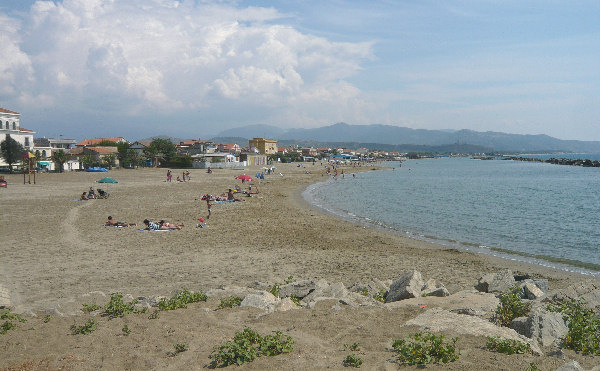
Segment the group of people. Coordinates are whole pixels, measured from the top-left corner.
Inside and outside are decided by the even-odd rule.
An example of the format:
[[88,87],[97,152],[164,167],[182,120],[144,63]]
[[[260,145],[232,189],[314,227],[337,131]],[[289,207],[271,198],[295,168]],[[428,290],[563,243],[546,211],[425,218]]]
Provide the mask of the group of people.
[[89,187],[89,191],[85,192],[85,190],[82,194],[80,198],[81,200],[100,199],[105,199],[109,197],[109,194],[105,191],[101,189],[97,189],[98,194],[94,191],[93,187]]
[[[176,178],[176,181],[179,182],[188,182],[191,180],[191,176],[189,171],[187,170],[182,172],[182,176],[180,178],[179,174]],[[168,170],[167,173],[167,180],[168,182],[172,182],[172,174],[171,170]]]

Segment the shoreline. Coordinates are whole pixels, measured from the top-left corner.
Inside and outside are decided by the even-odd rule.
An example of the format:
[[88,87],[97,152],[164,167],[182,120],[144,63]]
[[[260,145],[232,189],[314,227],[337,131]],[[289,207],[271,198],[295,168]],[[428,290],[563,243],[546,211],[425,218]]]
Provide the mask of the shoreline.
[[[344,369],[342,345],[360,342],[365,369],[387,369],[400,366],[390,360],[389,347],[393,339],[407,336],[415,330],[405,323],[423,312],[423,302],[432,308],[444,302],[444,298],[422,298],[378,306],[343,306],[336,300],[322,300],[315,307],[268,314],[256,308],[219,309],[220,296],[251,287],[281,284],[293,276],[293,281],[323,281],[346,287],[359,283],[396,280],[402,273],[414,269],[422,273],[424,280],[433,279],[445,285],[451,293],[470,291],[481,276],[510,268],[515,275],[546,278],[551,292],[591,279],[587,276],[460,250],[364,226],[324,213],[301,197],[304,189],[322,179],[320,166],[301,168],[284,164],[277,167],[285,176],[272,175],[256,185],[261,193],[238,203],[214,204],[207,228],[194,228],[192,221],[207,214],[206,203],[199,200],[199,195],[219,193],[240,182],[233,179],[240,171],[214,170],[212,175],[193,169],[191,183],[165,183],[166,169],[116,170],[110,174],[120,182],[105,189],[111,194],[107,200],[70,201],[98,179],[98,174],[49,174],[39,178],[37,186],[17,184],[18,174],[0,194],[0,205],[10,212],[0,215],[0,223],[20,220],[9,229],[2,243],[10,248],[0,250],[0,285],[9,286],[14,312],[23,313],[27,320],[0,337],[0,367],[62,369],[196,369],[209,364],[213,349],[247,326],[265,334],[280,330],[293,337],[295,344],[292,354],[262,358],[244,366],[248,369]],[[166,296],[181,288],[210,293],[207,302],[190,304],[187,309],[162,312],[156,320],[145,314],[134,314],[112,319],[82,312],[82,304],[106,305],[112,293],[121,293],[128,298]],[[516,355],[504,356],[485,350],[485,337],[460,335],[460,348],[466,351],[453,369],[485,370],[539,362],[555,368],[565,362],[553,356]],[[185,222],[183,230],[160,233],[102,226],[108,214],[119,221],[139,222],[145,218],[163,218],[170,222]],[[97,322],[97,329],[89,335],[71,335],[70,325],[80,325],[91,318]],[[171,357],[174,343],[188,343],[190,351]],[[595,360],[566,350],[567,355],[591,366]],[[131,330],[131,335],[122,335],[124,324]],[[252,175],[257,169],[246,169]]]

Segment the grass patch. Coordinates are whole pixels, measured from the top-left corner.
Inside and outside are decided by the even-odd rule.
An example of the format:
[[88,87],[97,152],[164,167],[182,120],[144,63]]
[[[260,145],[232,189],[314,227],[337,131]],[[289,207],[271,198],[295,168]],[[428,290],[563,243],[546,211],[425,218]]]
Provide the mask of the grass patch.
[[272,356],[284,353],[290,353],[293,349],[293,339],[289,336],[283,334],[279,331],[274,332],[273,335],[262,336],[250,328],[246,328],[242,331],[236,333],[233,339],[218,347],[211,353],[210,358],[214,360],[215,367],[225,367],[232,364],[239,365],[250,362],[263,355]]
[[525,354],[531,352],[531,348],[530,344],[522,342],[517,340],[511,339],[503,339],[499,337],[488,337],[487,340],[486,347],[488,350],[506,354]]
[[445,343],[445,335],[437,335],[427,332],[418,332],[404,339],[397,339],[393,342],[392,347],[398,354],[398,361],[403,364],[408,365],[425,365],[431,363],[445,363],[452,362],[458,359],[460,354],[456,347],[457,338],[452,338],[449,343]]
[[387,297],[387,291],[384,289],[382,289],[380,290],[374,294],[373,295],[373,299],[380,302],[385,303],[385,301]]
[[207,295],[201,291],[197,292],[191,292],[185,288],[181,288],[174,296],[169,299],[161,299],[158,304],[159,310],[174,310],[182,308],[187,308],[187,304],[203,301],[207,301]]
[[85,313],[90,313],[99,309],[102,309],[102,307],[94,303],[94,304],[85,303],[81,305],[83,306],[82,311]]
[[136,300],[126,303],[123,300],[123,295],[119,293],[113,293],[109,302],[104,307],[103,315],[108,316],[112,318],[121,317],[128,314],[143,313],[147,310],[145,309],[136,308],[135,305],[139,302]]
[[495,312],[495,317],[496,323],[502,326],[507,326],[516,318],[526,316],[531,309],[531,302],[525,302],[521,299],[520,288],[517,284],[506,292],[500,294],[500,303]]

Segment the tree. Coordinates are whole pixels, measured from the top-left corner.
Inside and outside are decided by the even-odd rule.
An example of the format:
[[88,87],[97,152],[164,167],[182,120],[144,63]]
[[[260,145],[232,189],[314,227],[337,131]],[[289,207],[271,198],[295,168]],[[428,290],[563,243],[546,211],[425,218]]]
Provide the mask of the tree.
[[130,144],[126,142],[121,142],[123,143],[117,143],[116,147],[117,145],[118,154],[117,156],[121,165],[122,166],[129,162],[131,162],[131,160],[129,157],[130,153],[129,150]]
[[177,154],[176,146],[170,141],[165,139],[155,138],[151,143],[144,151],[148,157],[152,158],[153,162],[153,166],[158,166],[158,160],[162,159],[168,162]]
[[110,171],[115,164],[115,155],[113,154],[108,154],[103,157],[103,162],[109,169]]
[[137,151],[133,149],[128,149],[127,155],[127,159],[132,163],[133,167],[135,167],[139,166],[142,162],[143,160],[143,156]]
[[84,169],[85,167],[86,169],[92,166],[93,166],[96,161],[96,160],[94,157],[94,156],[88,154],[83,156],[82,156],[81,160],[84,165]]
[[24,147],[20,143],[13,139],[11,137],[8,133],[5,140],[0,144],[0,153],[5,162],[9,164],[9,170],[12,174],[12,165],[20,160],[22,156],[26,151]]
[[55,168],[61,173],[62,173],[64,169],[64,163],[68,162],[67,161],[67,156],[63,149],[59,149],[59,150],[53,153],[52,156],[52,160],[55,164]]

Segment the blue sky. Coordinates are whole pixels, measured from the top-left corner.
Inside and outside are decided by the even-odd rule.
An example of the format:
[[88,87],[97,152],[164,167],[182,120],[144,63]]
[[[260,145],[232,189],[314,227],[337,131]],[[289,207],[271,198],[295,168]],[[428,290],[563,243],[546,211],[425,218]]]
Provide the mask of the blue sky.
[[22,113],[22,126],[35,130],[39,135],[84,137],[123,136],[132,139],[163,134],[187,138],[207,138],[224,129],[253,124],[267,124],[284,128],[317,127],[343,121],[352,124],[385,124],[422,129],[466,129],[527,134],[547,134],[561,139],[600,140],[600,2],[596,1],[328,1],[277,1],[69,0],[49,2],[22,0],[0,0],[0,107]]

